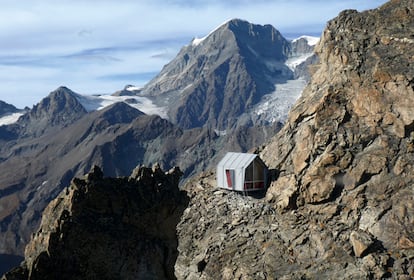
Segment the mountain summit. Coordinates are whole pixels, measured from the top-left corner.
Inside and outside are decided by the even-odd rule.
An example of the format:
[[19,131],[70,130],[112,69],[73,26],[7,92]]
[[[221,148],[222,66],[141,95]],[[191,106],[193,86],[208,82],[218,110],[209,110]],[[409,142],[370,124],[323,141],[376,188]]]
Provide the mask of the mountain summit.
[[77,94],[66,87],[62,86],[52,92],[45,98],[36,105],[27,113],[19,119],[18,124],[23,130],[20,134],[38,136],[42,134],[47,130],[49,130],[54,127],[61,127],[69,125],[79,119],[88,112],[77,99]]
[[225,129],[231,126],[237,121],[237,117],[257,103],[264,94],[272,92],[275,88],[275,83],[282,82],[293,78],[293,72],[285,63],[291,51],[291,44],[271,25],[257,25],[238,19],[233,19],[218,27],[203,39],[194,39],[189,45],[182,48],[177,57],[165,66],[159,74],[142,89],[141,94],[154,97],[158,103],[169,108],[169,116],[172,122],[184,128],[199,127],[208,124],[219,129]]

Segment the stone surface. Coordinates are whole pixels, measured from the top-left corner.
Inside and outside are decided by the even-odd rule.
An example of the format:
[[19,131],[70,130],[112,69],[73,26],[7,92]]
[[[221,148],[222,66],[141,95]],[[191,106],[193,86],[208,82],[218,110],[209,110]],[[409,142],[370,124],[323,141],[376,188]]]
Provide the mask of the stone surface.
[[214,173],[202,175],[185,186],[192,199],[178,226],[179,254],[176,264],[176,277],[181,279],[408,279],[414,276],[413,218],[414,176],[413,132],[414,128],[414,75],[413,60],[414,8],[411,1],[402,0],[389,2],[377,9],[365,12],[345,11],[329,22],[317,49],[319,62],[309,84],[298,101],[291,110],[288,121],[283,128],[260,152],[261,157],[277,175],[263,199],[215,189]]
[[269,189],[266,194],[266,201],[275,204],[279,207],[283,209],[292,208],[296,207],[296,201],[295,195],[297,195],[298,189],[295,177],[293,176],[286,176],[275,182],[272,182]]
[[356,257],[361,257],[366,253],[370,246],[372,246],[374,242],[369,234],[362,232],[352,231],[349,238],[352,245]]
[[33,236],[25,251],[25,261],[21,266],[4,275],[3,279],[174,279],[174,264],[178,254],[177,247],[176,226],[188,202],[186,194],[178,189],[178,183],[182,173],[177,167],[165,173],[160,168],[158,164],[151,168],[137,167],[131,177],[115,178],[104,178],[101,170],[96,166],[83,179],[75,178],[69,187],[48,205],[44,212],[40,228]]

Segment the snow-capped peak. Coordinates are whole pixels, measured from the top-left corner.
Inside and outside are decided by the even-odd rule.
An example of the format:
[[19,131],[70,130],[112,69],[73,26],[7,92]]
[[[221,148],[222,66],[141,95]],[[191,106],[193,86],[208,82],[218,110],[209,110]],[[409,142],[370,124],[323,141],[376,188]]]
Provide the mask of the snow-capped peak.
[[292,43],[293,43],[299,40],[300,39],[305,39],[308,43],[309,46],[314,46],[319,42],[320,38],[318,37],[304,35],[302,36],[301,36],[293,40],[292,39]]
[[212,34],[223,26],[227,24],[229,22],[235,19],[229,19],[227,20],[215,28],[205,36],[201,38],[199,38],[195,37],[191,42],[192,46],[197,46],[201,43]]

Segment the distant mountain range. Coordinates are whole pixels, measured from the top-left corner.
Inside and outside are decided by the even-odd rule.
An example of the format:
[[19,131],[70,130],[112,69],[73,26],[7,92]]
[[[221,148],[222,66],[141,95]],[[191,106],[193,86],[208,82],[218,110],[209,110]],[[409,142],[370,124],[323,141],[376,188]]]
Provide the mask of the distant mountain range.
[[[195,39],[181,50],[175,59],[165,66],[161,72],[143,88],[128,86],[111,96],[82,96],[65,87],[58,88],[27,112],[0,103],[0,126],[0,209],[0,254],[21,254],[33,230],[38,226],[43,209],[74,177],[86,173],[94,165],[101,166],[107,176],[129,175],[134,167],[141,164],[149,165],[158,161],[164,170],[179,164],[186,178],[206,169],[227,151],[245,151],[261,145],[279,130],[289,108],[300,94],[306,82],[304,75],[294,74],[297,68],[312,56],[314,38],[305,37],[292,41],[287,40],[271,25],[256,25],[240,20],[231,20],[216,29],[203,39]],[[6,122],[4,117],[15,113],[14,120]]]

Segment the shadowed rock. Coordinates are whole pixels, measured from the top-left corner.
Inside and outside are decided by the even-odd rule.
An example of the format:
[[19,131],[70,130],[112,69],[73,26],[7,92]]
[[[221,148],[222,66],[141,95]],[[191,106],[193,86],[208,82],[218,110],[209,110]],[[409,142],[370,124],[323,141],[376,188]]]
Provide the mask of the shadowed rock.
[[113,178],[105,178],[99,168],[95,166],[83,179],[75,178],[69,187],[50,203],[43,213],[40,229],[34,234],[25,251],[25,262],[19,267],[6,274],[2,279],[174,279],[174,264],[178,254],[177,249],[176,225],[188,203],[186,193],[178,190],[178,183],[182,173],[177,167],[165,173],[157,165],[152,168],[140,167],[136,169],[131,177]]

